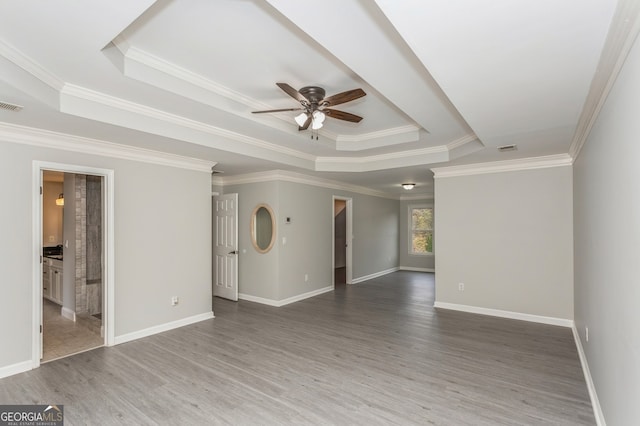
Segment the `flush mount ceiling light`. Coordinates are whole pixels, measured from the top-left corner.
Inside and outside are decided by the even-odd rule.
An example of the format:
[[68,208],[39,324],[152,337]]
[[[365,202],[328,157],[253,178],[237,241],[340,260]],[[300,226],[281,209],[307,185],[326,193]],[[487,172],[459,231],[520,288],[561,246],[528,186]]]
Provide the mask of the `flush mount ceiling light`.
[[410,190],[414,188],[416,184],[414,183],[403,183],[401,186],[406,190]]
[[57,206],[64,206],[64,200],[63,193],[60,193],[58,197],[55,202]]

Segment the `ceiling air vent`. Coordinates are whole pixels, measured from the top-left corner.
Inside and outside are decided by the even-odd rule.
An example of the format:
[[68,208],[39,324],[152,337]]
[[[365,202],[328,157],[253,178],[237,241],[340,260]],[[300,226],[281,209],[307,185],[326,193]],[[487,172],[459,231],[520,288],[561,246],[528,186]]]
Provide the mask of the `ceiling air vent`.
[[17,112],[23,109],[23,107],[18,105],[13,104],[0,101],[0,109],[4,109],[6,110],[13,111]]
[[498,151],[503,152],[513,151],[517,150],[517,146],[516,144],[512,144],[510,145],[506,145],[497,147]]

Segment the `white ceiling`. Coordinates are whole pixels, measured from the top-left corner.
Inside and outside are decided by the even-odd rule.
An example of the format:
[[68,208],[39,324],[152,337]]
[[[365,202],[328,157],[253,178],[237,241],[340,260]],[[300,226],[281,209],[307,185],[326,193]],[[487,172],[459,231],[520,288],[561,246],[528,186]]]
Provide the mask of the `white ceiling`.
[[[288,170],[345,182],[396,195],[402,194],[401,182],[412,181],[418,184],[411,194],[433,193],[431,166],[456,165],[567,153],[593,80],[617,4],[616,0],[512,0],[472,1],[324,0],[319,3],[285,0],[180,0],[96,1],[60,0],[53,2],[0,0],[0,100],[25,106],[21,112],[0,111],[0,121],[157,150],[215,161],[225,177],[270,170]],[[357,124],[328,118],[315,141],[309,131],[299,132],[293,118],[297,113],[251,114],[254,110],[292,108],[300,105],[274,84],[282,81],[298,89],[312,84],[325,88],[327,96],[360,87],[368,96],[334,108],[365,117]],[[500,154],[497,146],[516,143],[518,150]]]

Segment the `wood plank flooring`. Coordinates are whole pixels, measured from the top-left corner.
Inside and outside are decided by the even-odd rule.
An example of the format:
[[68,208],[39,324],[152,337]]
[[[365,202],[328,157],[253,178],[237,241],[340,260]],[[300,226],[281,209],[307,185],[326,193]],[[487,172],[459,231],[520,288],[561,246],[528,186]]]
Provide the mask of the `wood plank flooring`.
[[570,329],[478,315],[433,309],[433,274],[402,271],[355,285],[338,287],[336,291],[279,308],[242,301],[236,303],[214,298],[216,318],[111,348],[101,348],[45,364],[38,369],[0,380],[0,404],[65,404],[66,424],[169,424],[192,425],[216,424],[375,425],[402,424],[477,425],[595,425],[585,382]]

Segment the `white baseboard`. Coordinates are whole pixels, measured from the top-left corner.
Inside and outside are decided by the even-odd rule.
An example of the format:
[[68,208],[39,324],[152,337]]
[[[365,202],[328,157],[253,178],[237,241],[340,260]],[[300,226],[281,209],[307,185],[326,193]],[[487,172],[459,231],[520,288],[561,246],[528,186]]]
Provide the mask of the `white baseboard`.
[[389,269],[371,274],[364,276],[352,279],[352,280],[351,284],[355,284],[363,282],[372,279],[385,275],[395,272],[399,270],[399,267],[395,267]]
[[299,301],[312,297],[335,290],[333,286],[329,286],[298,295],[285,299],[281,300],[277,300],[265,298],[254,296],[248,294],[240,293],[238,294],[239,299],[253,302],[267,305],[276,307],[280,307],[285,305]]
[[434,306],[435,308],[439,308],[492,316],[519,320],[566,327],[570,328],[574,326],[574,321],[572,320],[560,318],[535,315],[510,311],[499,310],[480,307],[442,302],[435,301]]
[[75,311],[72,310],[63,306],[61,309],[61,316],[65,318],[73,321],[76,322],[76,315]]
[[208,312],[206,313],[197,315],[166,323],[118,336],[115,336],[114,345],[120,344],[146,337],[166,331],[192,324],[209,319],[214,318],[213,312]]
[[33,361],[29,360],[3,367],[0,367],[0,379],[6,377],[28,371],[34,368]]
[[603,414],[592,378],[582,343],[575,324],[572,327],[573,334],[579,357],[587,386],[596,422],[598,426],[606,426],[605,418]]
[[429,272],[434,273],[436,269],[432,268],[422,268],[412,267],[400,266],[400,270],[408,271],[423,272]]

